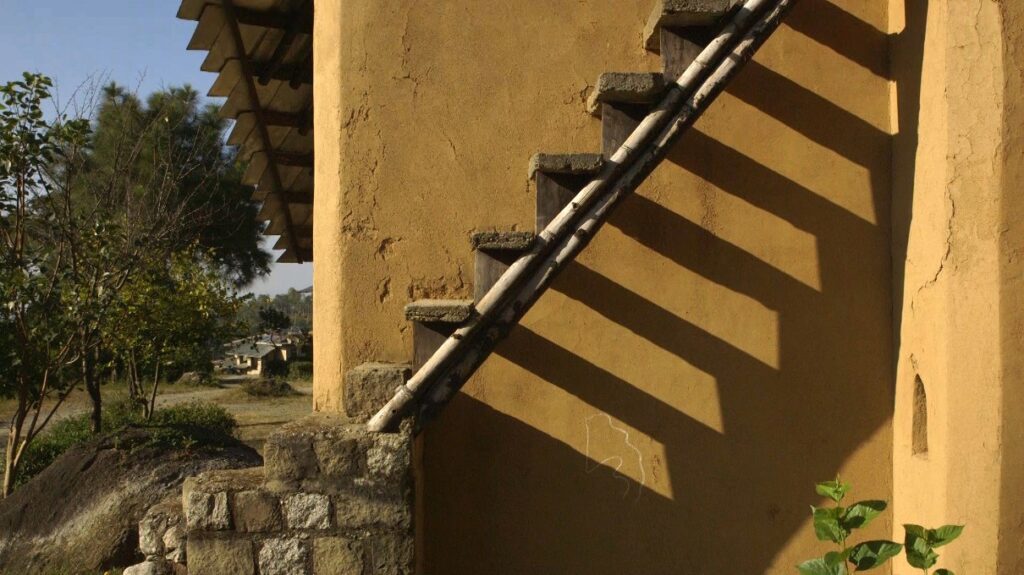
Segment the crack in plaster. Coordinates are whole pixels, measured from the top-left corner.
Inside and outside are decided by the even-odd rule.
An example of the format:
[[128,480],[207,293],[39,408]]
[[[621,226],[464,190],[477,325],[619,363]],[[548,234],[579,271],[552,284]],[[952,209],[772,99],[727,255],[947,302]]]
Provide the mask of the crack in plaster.
[[642,451],[631,442],[631,436],[628,430],[615,425],[611,416],[605,413],[600,413],[588,417],[584,420],[586,431],[585,460],[585,473],[590,474],[607,465],[612,468],[612,477],[624,483],[625,489],[623,495],[624,499],[628,497],[632,486],[628,477],[620,472],[626,461],[622,455],[615,455],[596,461],[591,455],[592,421],[601,418],[605,419],[609,428],[613,431],[622,435],[625,446],[631,450],[633,454],[626,454],[631,458],[635,455],[640,475],[638,483],[636,499],[639,500],[643,493],[643,488],[646,483],[646,471],[644,467],[644,459]]

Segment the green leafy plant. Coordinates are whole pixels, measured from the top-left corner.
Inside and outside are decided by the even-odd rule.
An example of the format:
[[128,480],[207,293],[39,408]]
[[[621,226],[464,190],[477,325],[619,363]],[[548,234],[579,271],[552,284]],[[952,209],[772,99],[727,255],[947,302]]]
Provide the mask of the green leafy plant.
[[[875,540],[849,546],[849,538],[855,530],[866,526],[887,508],[886,502],[876,500],[862,501],[846,507],[840,506],[852,486],[837,479],[833,481],[824,482],[816,484],[816,493],[835,502],[835,507],[812,507],[815,533],[819,540],[835,543],[840,550],[830,552],[822,557],[806,561],[796,567],[801,575],[848,575],[852,572],[866,571],[879,567],[898,554],[905,547],[908,563],[928,575],[940,556],[933,549],[949,544],[962,534],[965,526],[947,525],[933,530],[913,524],[905,524],[905,546],[888,540]],[[932,575],[956,575],[949,569],[939,569]]]
[[816,493],[829,499],[836,504],[831,507],[811,507],[815,532],[818,540],[833,542],[838,548],[822,557],[806,561],[796,567],[801,575],[848,575],[852,572],[866,571],[879,567],[901,552],[903,545],[887,540],[877,540],[864,542],[851,546],[849,539],[856,530],[865,527],[888,507],[886,502],[875,500],[861,501],[846,507],[841,505],[850,489],[850,485],[837,480],[816,484]]
[[[907,559],[911,566],[920,569],[926,575],[936,563],[940,556],[933,550],[948,544],[957,539],[963,532],[965,526],[955,525],[948,525],[935,529],[929,529],[915,524],[905,524],[905,542]],[[950,569],[938,569],[933,575],[955,575]]]

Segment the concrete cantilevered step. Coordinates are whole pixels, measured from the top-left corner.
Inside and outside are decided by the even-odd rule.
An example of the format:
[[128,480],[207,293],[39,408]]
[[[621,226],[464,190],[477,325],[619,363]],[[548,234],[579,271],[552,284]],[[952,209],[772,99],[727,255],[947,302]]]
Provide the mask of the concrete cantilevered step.
[[610,158],[614,153],[626,140],[647,114],[653,104],[658,103],[665,92],[666,83],[664,73],[626,73],[614,72],[602,74],[588,101],[589,112],[602,118],[602,150],[605,158]]
[[406,320],[413,322],[413,371],[418,370],[455,330],[475,313],[473,301],[461,300],[428,300],[417,300],[405,307]]
[[536,189],[536,228],[538,232],[542,231],[547,225],[604,166],[603,155],[590,153],[556,154],[539,153],[530,160],[529,177],[535,181]]
[[737,4],[740,0],[657,0],[644,32],[645,46],[648,50],[661,53],[665,76],[670,81],[675,81],[710,40],[715,28],[724,15]]
[[493,231],[474,233],[471,238],[472,245],[475,251],[475,264],[474,295],[475,299],[478,303],[507,269],[527,251],[531,248],[536,238],[535,234],[531,232],[515,231]]

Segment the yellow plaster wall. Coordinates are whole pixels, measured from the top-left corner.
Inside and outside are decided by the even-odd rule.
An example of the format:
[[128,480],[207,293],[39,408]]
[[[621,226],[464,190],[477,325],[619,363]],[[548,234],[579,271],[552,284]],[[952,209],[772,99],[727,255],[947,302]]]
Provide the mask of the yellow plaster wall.
[[316,0],[314,26],[314,138],[316,190],[314,216],[314,260],[318,262],[314,269],[314,291],[315,311],[313,319],[314,347],[314,409],[318,411],[340,411],[344,370],[343,343],[341,337],[347,327],[343,312],[347,277],[342,274],[347,244],[341,223],[353,194],[343,194],[343,176],[347,175],[345,155],[348,149],[348,139],[338,137],[347,118],[347,94],[352,85],[343,79],[351,77],[350,69],[353,65],[346,39],[350,37],[345,28],[347,17],[343,9],[351,4],[343,0]]
[[[960,573],[1012,575],[1024,572],[1024,527],[1022,478],[1024,461],[1022,338],[1022,277],[1019,263],[1022,243],[1020,190],[1022,154],[1021,68],[1024,30],[1023,7],[1013,2],[908,0],[893,2],[893,65],[896,144],[894,150],[894,267],[898,345],[897,386],[894,421],[894,489],[896,526],[907,522],[928,524],[966,523],[964,539],[943,551],[940,565]],[[920,378],[927,390],[929,453],[912,454],[914,378]],[[916,573],[903,563],[894,573]],[[901,526],[893,534],[902,538]]]
[[[891,128],[888,68],[888,4],[883,0],[805,0],[762,53],[528,316],[423,438],[422,564],[428,574],[792,573],[795,562],[825,552],[808,527],[813,482],[842,474],[862,497],[890,499],[892,487],[893,332],[890,250]],[[467,297],[473,292],[469,233],[487,229],[532,229],[534,196],[525,172],[533,152],[599,150],[600,126],[584,109],[587,91],[602,71],[658,70],[658,58],[642,50],[641,34],[650,0],[522,0],[517,2],[317,0],[316,404],[321,411],[340,408],[341,372],[369,360],[407,361],[412,334],[400,311],[405,302],[422,297]],[[885,518],[871,532],[882,537],[893,529]]]

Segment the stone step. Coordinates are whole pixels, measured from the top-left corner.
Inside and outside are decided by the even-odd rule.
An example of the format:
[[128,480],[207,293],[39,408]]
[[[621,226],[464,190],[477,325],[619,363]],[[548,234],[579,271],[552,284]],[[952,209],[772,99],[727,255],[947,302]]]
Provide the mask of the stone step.
[[271,491],[281,493],[297,492],[339,494],[356,492],[389,495],[408,487],[409,478],[403,475],[408,472],[411,453],[411,436],[408,428],[394,434],[372,433],[363,425],[337,414],[317,414],[284,425],[268,438],[264,448],[265,486]]
[[563,154],[548,154],[542,153],[534,156],[530,162],[529,176],[535,181],[536,193],[536,228],[539,234],[572,199],[584,187],[600,172],[604,165],[604,158],[601,154],[585,153]]
[[430,323],[459,324],[470,318],[474,311],[473,302],[466,300],[423,299],[407,304],[404,309],[407,321]]
[[346,413],[354,422],[365,423],[384,406],[398,388],[406,382],[411,374],[412,365],[406,364],[381,363],[365,363],[347,372],[345,376],[344,397],[344,405]]
[[413,371],[418,370],[457,328],[474,314],[474,301],[462,300],[420,300],[409,304],[405,308],[406,319],[413,322]]
[[542,174],[587,175],[597,174],[603,166],[604,161],[600,154],[588,153],[566,153],[562,154],[538,153],[531,158],[529,166],[529,176],[531,180]]
[[588,101],[588,110],[602,119],[602,153],[607,160],[619,149],[649,112],[652,105],[658,103],[665,92],[666,82],[664,73],[605,73],[599,79],[596,87]]
[[602,74],[588,100],[588,109],[592,115],[600,115],[604,104],[635,104],[650,105],[658,102],[664,93],[666,84],[664,75],[659,73],[643,72],[612,72]]
[[645,47],[649,50],[657,52],[661,47],[659,35],[663,29],[711,26],[716,24],[740,0],[656,0],[655,6],[647,22],[644,32]]
[[512,264],[531,248],[536,238],[535,234],[531,232],[511,231],[503,232],[496,231],[476,233],[472,235],[471,240],[475,253],[475,262],[474,295],[475,299],[478,303]]

